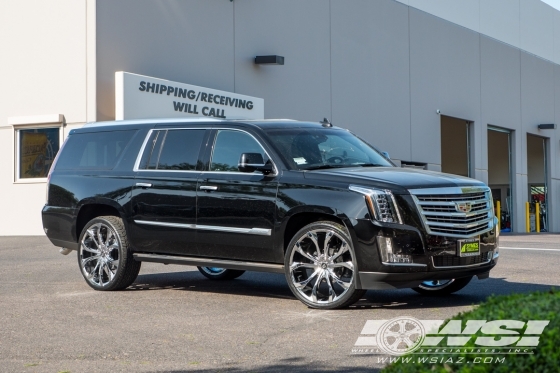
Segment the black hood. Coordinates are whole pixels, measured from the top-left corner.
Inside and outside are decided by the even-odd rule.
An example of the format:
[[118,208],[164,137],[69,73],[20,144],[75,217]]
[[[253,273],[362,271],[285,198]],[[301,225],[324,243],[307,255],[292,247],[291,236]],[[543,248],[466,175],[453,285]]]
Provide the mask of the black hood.
[[322,170],[309,171],[305,172],[305,178],[314,179],[319,179],[323,178],[341,182],[342,181],[352,184],[382,188],[386,188],[398,193],[407,193],[406,190],[411,189],[452,187],[465,186],[486,186],[483,182],[474,179],[461,176],[431,171],[391,167],[352,167],[348,168],[337,168]]

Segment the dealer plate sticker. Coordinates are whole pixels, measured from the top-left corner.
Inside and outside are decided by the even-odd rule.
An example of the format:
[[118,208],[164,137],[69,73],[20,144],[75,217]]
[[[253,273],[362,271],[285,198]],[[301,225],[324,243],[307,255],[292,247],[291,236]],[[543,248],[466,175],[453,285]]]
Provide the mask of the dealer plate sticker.
[[462,240],[458,241],[459,251],[459,256],[464,257],[472,256],[476,256],[480,254],[480,241],[477,239],[473,240]]

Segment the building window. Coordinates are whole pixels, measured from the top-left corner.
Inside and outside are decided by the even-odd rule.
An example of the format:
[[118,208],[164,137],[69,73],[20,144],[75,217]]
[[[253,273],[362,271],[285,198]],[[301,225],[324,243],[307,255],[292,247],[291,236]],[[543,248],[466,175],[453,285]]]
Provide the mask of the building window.
[[46,178],[60,146],[60,127],[48,128],[28,128],[16,130],[16,179],[23,180]]

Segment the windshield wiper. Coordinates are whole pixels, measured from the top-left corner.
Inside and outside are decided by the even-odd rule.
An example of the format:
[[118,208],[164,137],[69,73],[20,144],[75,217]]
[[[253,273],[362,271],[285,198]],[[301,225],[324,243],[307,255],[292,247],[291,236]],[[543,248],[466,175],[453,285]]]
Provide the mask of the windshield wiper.
[[363,163],[359,164],[355,164],[352,166],[367,167],[387,167],[387,165],[385,165],[374,163]]
[[353,167],[350,165],[340,165],[326,164],[322,164],[324,165],[311,166],[307,168],[301,169],[302,170],[316,170],[325,169],[336,168],[340,168]]

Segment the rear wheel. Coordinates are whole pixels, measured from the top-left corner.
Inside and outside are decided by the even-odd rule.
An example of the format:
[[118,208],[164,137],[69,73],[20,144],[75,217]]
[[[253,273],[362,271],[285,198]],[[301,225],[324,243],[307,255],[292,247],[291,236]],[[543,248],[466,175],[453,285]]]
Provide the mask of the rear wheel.
[[364,294],[365,290],[356,289],[356,280],[357,272],[355,268],[355,256],[350,237],[343,226],[329,221],[323,221],[310,224],[305,227],[295,234],[288,246],[285,256],[285,273],[290,289],[299,300],[310,307],[320,309],[334,309],[346,307],[356,302]]
[[452,279],[444,280],[433,280],[425,281],[413,290],[421,294],[426,295],[432,295],[436,296],[443,295],[448,295],[452,293],[456,292],[464,288],[471,281],[472,277],[467,277],[465,278]]
[[213,280],[231,280],[236,278],[242,275],[245,271],[241,270],[237,270],[227,269],[216,267],[205,267],[197,266],[198,270],[207,278]]
[[124,289],[132,284],[138,275],[142,262],[135,261],[130,250],[124,224],[120,218],[113,216],[102,216],[93,219],[87,223],[80,235],[80,247],[78,251],[78,261],[82,274],[88,285],[97,290],[107,291]]

